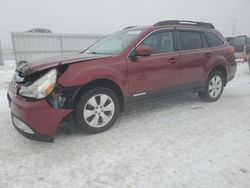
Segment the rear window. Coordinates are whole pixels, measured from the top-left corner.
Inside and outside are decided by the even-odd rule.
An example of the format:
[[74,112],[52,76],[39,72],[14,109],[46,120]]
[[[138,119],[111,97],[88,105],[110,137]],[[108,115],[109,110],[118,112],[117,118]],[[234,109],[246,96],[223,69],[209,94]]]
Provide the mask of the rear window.
[[210,32],[205,32],[208,42],[209,46],[211,47],[215,47],[220,46],[224,44],[224,42],[216,33]]
[[181,50],[186,50],[199,49],[203,48],[202,41],[201,37],[200,32],[187,31],[179,31],[180,40],[181,46]]

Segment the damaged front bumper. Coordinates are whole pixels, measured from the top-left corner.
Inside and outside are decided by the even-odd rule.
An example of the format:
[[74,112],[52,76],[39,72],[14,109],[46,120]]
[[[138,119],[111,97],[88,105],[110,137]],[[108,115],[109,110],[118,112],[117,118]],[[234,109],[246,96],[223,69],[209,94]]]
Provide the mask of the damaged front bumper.
[[51,106],[45,99],[31,102],[26,100],[20,96],[16,95],[9,87],[7,96],[9,104],[11,110],[12,122],[17,131],[27,138],[34,140],[50,142],[53,142],[57,129],[60,123],[67,115],[73,111],[72,109],[57,109]]

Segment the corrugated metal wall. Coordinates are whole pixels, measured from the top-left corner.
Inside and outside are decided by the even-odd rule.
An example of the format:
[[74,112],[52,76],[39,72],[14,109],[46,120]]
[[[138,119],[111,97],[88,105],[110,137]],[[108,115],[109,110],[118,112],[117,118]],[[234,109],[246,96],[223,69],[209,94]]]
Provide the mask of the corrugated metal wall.
[[13,49],[3,49],[2,47],[2,54],[3,60],[14,60],[15,59]]
[[82,51],[87,48],[105,35],[94,35],[72,34],[65,34],[43,33],[13,32],[11,33],[12,39],[14,52],[16,63],[20,61],[24,60],[29,62],[33,60],[49,57],[68,54],[75,53]]

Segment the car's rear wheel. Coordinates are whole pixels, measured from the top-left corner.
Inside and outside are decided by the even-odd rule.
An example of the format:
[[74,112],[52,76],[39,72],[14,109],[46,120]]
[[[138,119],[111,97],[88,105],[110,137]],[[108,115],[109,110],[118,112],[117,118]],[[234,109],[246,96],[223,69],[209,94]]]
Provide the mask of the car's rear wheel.
[[209,77],[206,84],[205,91],[201,92],[198,92],[199,97],[203,100],[209,102],[213,102],[217,101],[220,97],[222,95],[225,83],[225,78],[224,78],[222,73],[217,71],[214,71]]
[[119,108],[120,106],[118,98],[115,93],[111,90],[107,88],[99,87],[87,91],[85,94],[83,94],[78,103],[76,108],[75,115],[75,119],[76,123],[78,126],[80,128],[84,131],[90,133],[99,133],[104,131],[108,129],[113,125],[117,118],[119,112]]

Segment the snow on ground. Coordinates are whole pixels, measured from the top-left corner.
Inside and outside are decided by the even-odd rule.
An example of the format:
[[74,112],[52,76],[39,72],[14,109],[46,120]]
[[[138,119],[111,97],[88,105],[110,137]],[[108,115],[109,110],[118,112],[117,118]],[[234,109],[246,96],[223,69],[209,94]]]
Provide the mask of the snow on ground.
[[152,101],[137,103],[130,106],[130,111],[119,118],[114,127],[108,131],[98,135],[87,135],[83,133],[66,134],[62,132],[58,133],[53,144],[31,141],[21,136],[12,126],[9,111],[7,107],[6,92],[7,83],[11,78],[15,66],[0,67],[0,160],[0,187],[33,187],[75,187],[108,187],[121,188],[125,187],[154,188],[158,187],[191,188],[250,188],[250,78],[250,74],[247,64],[240,64],[235,79],[225,88],[224,93],[220,100],[214,103],[205,103],[200,101],[196,95],[190,94],[180,94],[157,99]]
[[[8,111],[8,103],[6,103],[7,97],[6,99],[7,93],[7,86],[8,84],[12,79],[14,72],[15,68],[15,64],[7,64],[9,65],[4,64],[7,66],[0,66],[0,113],[2,112],[6,112],[7,109]],[[0,118],[1,119],[2,119],[1,115]]]

